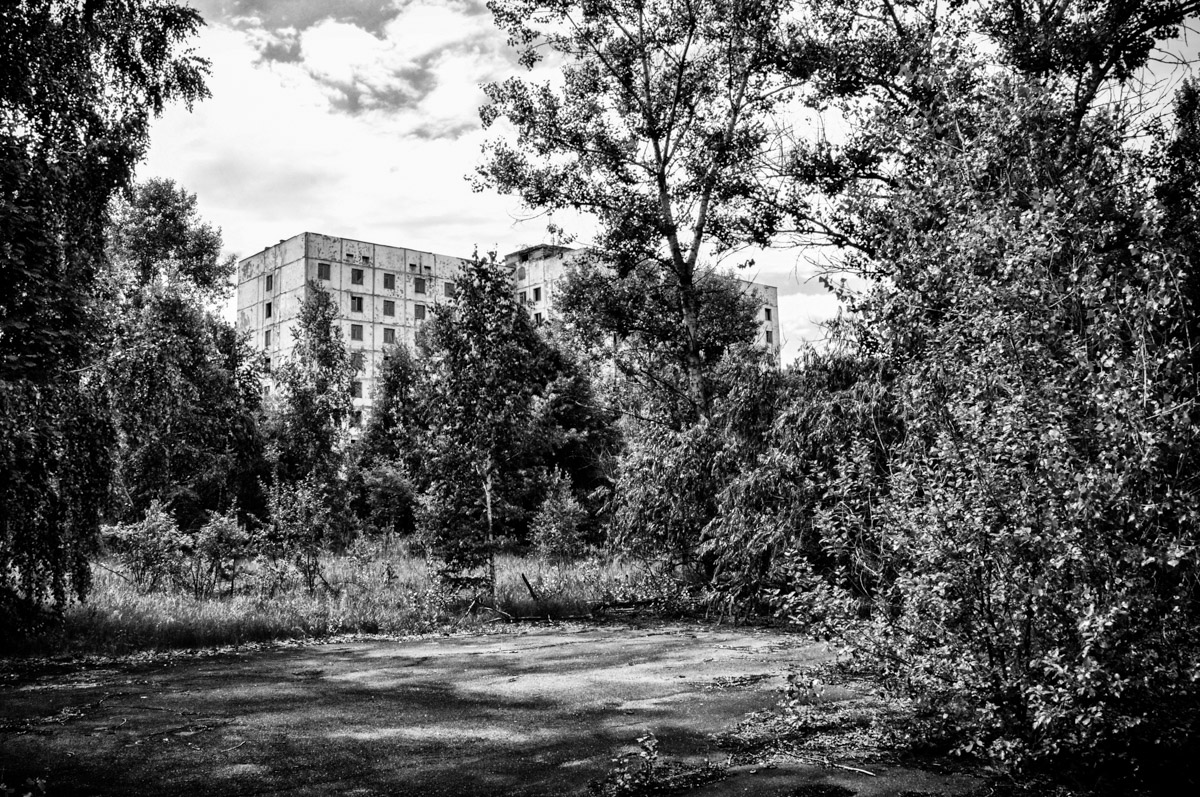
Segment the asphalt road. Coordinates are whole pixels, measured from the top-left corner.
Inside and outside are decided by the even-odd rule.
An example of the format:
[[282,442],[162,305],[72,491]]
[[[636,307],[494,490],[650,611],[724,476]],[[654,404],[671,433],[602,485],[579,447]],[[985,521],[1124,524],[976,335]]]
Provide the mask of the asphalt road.
[[[13,788],[29,777],[44,777],[48,795],[566,795],[587,793],[588,783],[620,768],[614,759],[635,749],[635,740],[649,731],[659,739],[661,755],[678,761],[726,760],[711,735],[732,726],[749,712],[773,707],[789,667],[819,662],[830,655],[823,645],[773,631],[683,626],[654,627],[538,627],[488,635],[324,644],[93,667],[56,669],[16,679],[0,687],[0,780]],[[711,795],[963,793],[964,780],[900,770],[884,778],[799,764],[772,769],[735,768],[725,780],[688,793]]]

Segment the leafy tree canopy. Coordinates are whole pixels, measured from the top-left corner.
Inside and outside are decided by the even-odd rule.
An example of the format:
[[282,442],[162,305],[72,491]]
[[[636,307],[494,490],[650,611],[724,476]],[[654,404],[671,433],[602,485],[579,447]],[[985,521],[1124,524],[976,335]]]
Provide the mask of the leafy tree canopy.
[[150,121],[171,101],[190,103],[205,96],[206,63],[185,47],[202,22],[193,8],[154,0],[113,0],[94,2],[16,0],[0,8],[0,222],[0,616],[13,611],[19,597],[25,612],[48,601],[61,608],[71,591],[82,596],[88,585],[86,559],[98,532],[98,514],[104,503],[110,436],[102,399],[87,370],[98,353],[94,347],[96,274],[103,260],[105,223],[110,196],[128,182],[147,145]]
[[561,82],[536,83],[516,78],[484,86],[490,102],[481,112],[486,127],[503,118],[515,129],[516,140],[495,139],[486,146],[477,186],[518,194],[530,208],[549,211],[568,209],[588,213],[600,223],[598,248],[610,254],[620,276],[645,265],[666,275],[675,290],[692,414],[708,414],[700,320],[705,296],[699,287],[702,257],[708,243],[722,249],[748,242],[767,244],[781,225],[778,138],[782,117],[772,115],[790,99],[793,79],[777,68],[787,54],[786,19],[792,3],[782,0],[649,0],[582,3],[553,0],[504,0],[490,4],[497,23],[521,49],[523,64],[533,66],[549,51],[562,58]]

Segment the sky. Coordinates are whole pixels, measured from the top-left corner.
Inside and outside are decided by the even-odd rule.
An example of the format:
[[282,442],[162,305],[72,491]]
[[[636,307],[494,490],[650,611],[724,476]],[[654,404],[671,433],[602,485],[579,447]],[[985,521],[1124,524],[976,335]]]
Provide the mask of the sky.
[[[485,98],[479,85],[524,73],[482,0],[190,0],[208,23],[192,44],[197,54],[211,60],[210,98],[188,109],[171,106],[152,129],[151,149],[137,177],[167,177],[196,194],[203,219],[222,228],[226,251],[242,258],[304,231],[460,256],[495,249],[501,254],[549,240],[544,218],[533,217],[512,197],[473,191],[468,179],[479,162],[485,135],[477,113]],[[737,275],[778,287],[783,363],[792,361],[804,341],[817,342],[825,336],[820,324],[836,315],[839,303],[813,277],[814,268],[798,250],[755,253],[755,266]],[[580,245],[588,243],[586,226],[580,226]]]
[[[481,0],[190,0],[208,23],[192,44],[197,54],[211,60],[210,97],[189,110],[171,106],[152,128],[151,148],[137,178],[167,177],[197,195],[201,217],[222,229],[226,251],[242,258],[304,231],[461,256],[495,249],[502,254],[549,240],[545,218],[531,217],[514,197],[473,192],[468,179],[479,162],[485,138],[477,112],[485,100],[480,84],[524,73]],[[816,341],[824,335],[818,324],[837,313],[837,301],[813,279],[797,251],[759,253],[755,266],[737,274],[779,288],[783,362],[791,362],[804,339]],[[587,227],[579,226],[579,246],[587,243]]]

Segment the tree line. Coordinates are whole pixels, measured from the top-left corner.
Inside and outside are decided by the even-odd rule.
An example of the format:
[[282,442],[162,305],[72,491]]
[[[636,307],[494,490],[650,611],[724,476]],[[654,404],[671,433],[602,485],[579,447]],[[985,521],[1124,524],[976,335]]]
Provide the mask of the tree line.
[[[535,330],[493,256],[476,257],[461,279],[459,297],[429,321],[414,350],[394,348],[383,365],[373,413],[354,446],[344,443],[355,362],[333,327],[334,304],[314,285],[301,313],[295,357],[274,373],[281,394],[263,406],[260,359],[206,307],[230,275],[215,232],[194,216],[194,197],[165,180],[136,185],[114,201],[145,145],[147,119],[167,101],[202,98],[204,66],[180,48],[199,18],[161,3],[27,4],[3,17],[29,68],[5,81],[3,381],[4,532],[0,542],[1,603],[12,616],[84,594],[101,522],[156,540],[173,524],[197,551],[246,544],[240,528],[319,587],[318,552],[367,534],[414,540],[447,583],[487,599],[497,550],[535,548],[566,559],[597,547],[658,561],[712,609],[733,617],[772,615],[851,642],[876,672],[916,699],[922,739],[1013,766],[1042,766],[1111,784],[1178,766],[1195,753],[1200,703],[1196,319],[1200,87],[1184,81],[1165,110],[1143,107],[1146,68],[1196,8],[1194,2],[846,0],[496,0],[491,11],[528,68],[555,52],[556,82],[512,78],[486,87],[485,127],[501,121],[474,178],[479,188],[516,194],[533,210],[589,213],[601,230],[592,256],[566,279],[555,325]],[[766,246],[820,245],[845,312],[830,326],[828,342],[781,370],[753,346],[757,307],[709,266],[718,255]],[[132,29],[146,38],[133,51],[112,44]]]

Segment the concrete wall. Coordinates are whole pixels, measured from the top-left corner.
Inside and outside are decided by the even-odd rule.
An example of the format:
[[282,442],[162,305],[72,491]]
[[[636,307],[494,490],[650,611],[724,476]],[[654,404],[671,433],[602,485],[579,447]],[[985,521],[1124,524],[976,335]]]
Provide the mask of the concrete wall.
[[[432,318],[433,308],[446,301],[445,284],[457,280],[464,258],[313,233],[302,233],[241,261],[238,266],[238,327],[250,333],[251,343],[268,355],[274,367],[291,355],[295,342],[296,319],[310,281],[330,292],[339,310],[335,323],[350,352],[362,354],[363,367],[356,379],[362,382],[362,397],[353,400],[356,409],[368,410],[385,347],[384,329],[394,329],[396,344],[414,345],[416,331],[423,322],[415,318],[418,306],[424,306],[426,319]],[[394,315],[384,315],[385,301],[394,302]],[[362,340],[353,340],[353,327],[362,327]],[[394,275],[394,288],[385,288],[386,274]],[[328,279],[320,279],[321,264],[328,265]],[[269,273],[274,279],[271,293],[264,286]],[[362,311],[353,310],[355,297],[361,299]],[[264,314],[267,302],[272,303],[270,319]],[[424,281],[424,293],[417,293],[418,280]],[[266,331],[271,331],[271,344],[266,346]],[[361,271],[361,283],[353,278]]]

